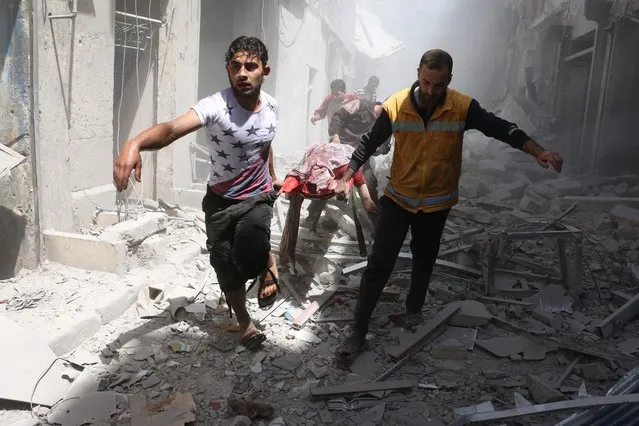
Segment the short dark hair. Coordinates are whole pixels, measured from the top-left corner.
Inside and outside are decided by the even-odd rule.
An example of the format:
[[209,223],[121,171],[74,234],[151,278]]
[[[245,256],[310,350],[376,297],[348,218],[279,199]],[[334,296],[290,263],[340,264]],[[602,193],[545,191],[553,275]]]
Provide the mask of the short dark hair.
[[231,43],[225,55],[226,63],[229,64],[238,53],[245,52],[252,56],[258,57],[262,64],[262,66],[266,66],[269,58],[267,49],[263,42],[259,38],[255,37],[240,36]]
[[369,77],[368,82],[370,84],[379,84],[380,82],[379,78],[377,76],[373,75]]
[[346,90],[346,83],[341,79],[335,79],[330,83],[330,87],[331,91],[340,92],[345,92]]
[[426,66],[430,69],[441,70],[447,68],[450,74],[453,70],[453,60],[450,54],[440,49],[434,49],[425,52],[422,56],[420,60],[419,66],[420,70],[422,66]]

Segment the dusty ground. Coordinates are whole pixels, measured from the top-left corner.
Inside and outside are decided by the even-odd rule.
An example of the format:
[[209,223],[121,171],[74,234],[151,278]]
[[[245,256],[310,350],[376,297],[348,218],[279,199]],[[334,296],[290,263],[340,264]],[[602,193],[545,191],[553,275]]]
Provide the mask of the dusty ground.
[[[399,260],[389,287],[400,289],[385,296],[378,306],[369,338],[369,349],[347,371],[337,367],[332,356],[334,348],[348,333],[360,274],[341,275],[341,268],[358,262],[357,246],[345,236],[328,243],[336,232],[334,223],[324,218],[317,236],[303,230],[298,245],[299,276],[291,276],[283,267],[281,273],[303,298],[318,295],[336,283],[354,289],[337,293],[301,331],[291,327],[291,320],[300,305],[284,287],[284,302],[270,315],[258,308],[254,289],[249,298],[253,318],[259,319],[269,337],[260,352],[251,352],[237,345],[237,336],[204,253],[178,267],[165,284],[201,290],[196,301],[208,304],[205,317],[182,312],[176,318],[141,319],[134,305],[67,356],[101,377],[100,389],[131,395],[142,394],[156,402],[178,393],[191,393],[197,406],[196,424],[248,424],[226,405],[228,396],[272,405],[275,413],[267,419],[256,419],[253,424],[313,425],[318,424],[448,424],[455,418],[454,409],[490,401],[496,410],[515,407],[515,392],[534,403],[553,396],[553,391],[531,392],[537,378],[567,399],[576,397],[583,382],[589,395],[603,395],[626,372],[637,365],[631,339],[638,337],[638,324],[630,321],[608,339],[599,338],[595,325],[620,306],[610,294],[614,289],[636,294],[627,263],[637,263],[638,243],[616,222],[598,212],[578,207],[561,219],[561,223],[574,225],[585,231],[582,292],[567,295],[569,303],[545,313],[520,296],[503,296],[507,301],[481,301],[494,319],[466,331],[477,336],[469,342],[456,335],[446,334],[428,343],[386,380],[409,379],[415,386],[408,392],[385,395],[366,408],[337,410],[309,397],[309,388],[373,379],[395,365],[385,351],[404,339],[407,332],[391,325],[386,314],[401,312],[409,280],[410,260]],[[550,201],[544,211],[522,212],[518,200],[494,200],[488,195],[469,194],[451,214],[441,250],[443,259],[481,270],[489,231],[512,229],[522,224],[557,217],[566,206]],[[26,274],[2,286],[4,298],[13,297],[12,286],[24,294],[47,290],[35,307],[7,313],[29,327],[45,322],[28,319],[61,314],[107,289],[118,277],[49,264],[32,274]],[[456,270],[437,268],[424,311],[426,322],[455,299],[479,300],[484,294],[484,280]],[[545,240],[507,245],[505,257],[523,257],[554,274],[558,264],[554,245]],[[484,349],[487,340],[497,337],[522,337],[533,340],[532,352],[522,351],[499,357]],[[192,226],[171,224],[165,237],[172,243],[204,238]],[[0,412],[0,424],[13,424],[30,415],[21,405]],[[552,424],[566,415],[525,417],[507,424]],[[111,424],[131,425],[128,404],[120,404]],[[188,345],[187,352],[175,353],[168,345],[174,341]],[[498,191],[499,176],[492,181],[482,180],[492,193]],[[612,191],[620,182],[596,185],[598,192]],[[580,359],[560,383],[555,383],[578,355]],[[536,288],[532,279],[515,288]],[[274,219],[274,244],[278,239],[278,220]],[[475,181],[465,191],[477,191]],[[511,339],[498,346],[503,348],[514,343]],[[480,229],[479,233],[464,235],[471,229]],[[636,180],[625,184],[632,191]],[[463,340],[463,351],[454,344]]]

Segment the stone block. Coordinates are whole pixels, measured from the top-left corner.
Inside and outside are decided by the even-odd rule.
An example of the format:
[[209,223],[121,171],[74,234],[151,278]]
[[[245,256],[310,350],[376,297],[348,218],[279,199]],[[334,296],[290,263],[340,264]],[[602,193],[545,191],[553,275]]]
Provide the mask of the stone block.
[[40,329],[38,333],[44,336],[47,344],[56,355],[59,356],[76,348],[83,342],[91,337],[100,330],[102,323],[99,314],[94,311],[73,311],[58,317]]
[[498,177],[503,176],[506,172],[506,166],[504,161],[496,159],[491,158],[489,159],[483,159],[479,161],[478,166],[479,171],[483,174]]
[[616,223],[617,227],[616,233],[619,238],[628,239],[636,239],[639,235],[639,210],[623,205],[617,205],[610,211],[610,215]]
[[100,240],[96,237],[52,230],[47,230],[43,232],[44,238],[46,258],[51,261],[78,268],[92,270],[122,274],[126,272],[127,245],[124,241],[109,242]]
[[465,300],[463,301],[458,301],[451,303],[456,306],[460,306],[459,312],[450,319],[449,324],[453,326],[464,327],[476,327],[485,325],[492,319],[492,315],[488,311],[483,303],[472,300]]
[[555,194],[560,197],[569,196],[579,196],[584,194],[584,190],[582,182],[576,180],[568,179],[556,179],[548,182],[547,185],[552,188]]
[[119,222],[118,214],[115,212],[100,211],[96,213],[93,222],[94,224],[100,227],[106,228],[114,225]]
[[168,216],[163,213],[145,213],[136,219],[127,221],[121,222],[107,229],[99,238],[103,241],[113,242],[123,240],[125,240],[129,246],[138,245],[147,238],[153,235],[166,230],[168,223]]
[[523,198],[520,203],[520,208],[525,211],[536,213],[540,213],[546,210],[549,205],[549,201],[543,196],[533,191],[527,189]]

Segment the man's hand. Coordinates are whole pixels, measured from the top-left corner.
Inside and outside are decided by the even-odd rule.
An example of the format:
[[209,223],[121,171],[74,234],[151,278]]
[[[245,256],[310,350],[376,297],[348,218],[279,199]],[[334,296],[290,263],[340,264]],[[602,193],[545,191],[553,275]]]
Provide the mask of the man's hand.
[[377,214],[377,206],[370,197],[362,200],[363,205],[365,210],[370,214],[374,215]]
[[335,134],[330,138],[329,143],[341,143],[339,136],[340,135]]
[[136,181],[141,182],[142,173],[141,175],[142,161],[139,148],[135,145],[129,142],[123,147],[114,166],[113,175],[115,185],[118,191],[122,191],[127,188],[130,175],[133,170],[135,170],[135,177]]
[[556,172],[561,172],[562,167],[563,163],[563,158],[559,153],[555,152],[547,151],[542,151],[536,158],[537,161],[543,168],[548,169],[550,164]]
[[273,183],[273,187],[275,191],[276,191],[278,196],[281,194],[282,190],[283,182],[275,177],[272,178]]
[[350,186],[349,182],[344,180],[345,179],[339,179],[336,183],[335,191],[335,195],[337,199],[341,201],[346,200],[349,195],[350,187]]
[[311,122],[314,126],[318,120],[319,122],[320,116],[318,113],[314,113],[311,119]]

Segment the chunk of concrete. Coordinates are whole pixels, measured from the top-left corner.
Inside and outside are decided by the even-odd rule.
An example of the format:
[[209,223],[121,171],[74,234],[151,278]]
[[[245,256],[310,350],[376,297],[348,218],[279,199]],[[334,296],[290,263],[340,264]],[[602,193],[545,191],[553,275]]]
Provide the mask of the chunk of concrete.
[[619,238],[628,239],[634,239],[639,236],[639,210],[623,205],[616,205],[610,212],[610,214],[617,226],[616,234]]
[[548,185],[554,190],[555,194],[560,197],[569,196],[578,196],[584,194],[583,185],[580,181],[571,179],[556,179],[548,182]]
[[114,225],[119,222],[119,216],[117,212],[105,211],[100,211],[96,213],[93,222],[94,224],[100,227],[106,228]]
[[582,364],[577,367],[583,377],[588,380],[599,381],[604,381],[610,379],[610,372],[607,367],[600,363],[592,363],[588,364]]
[[533,191],[527,190],[523,198],[520,203],[520,207],[522,210],[537,213],[545,211],[549,205],[549,201],[544,197]]
[[461,307],[459,311],[449,322],[450,325],[461,327],[476,327],[485,325],[492,319],[492,315],[488,311],[483,303],[472,300],[466,300],[462,301],[456,301],[451,304],[452,305]]
[[543,404],[560,401],[565,399],[564,395],[537,377],[532,375],[527,375],[527,385],[534,402],[538,404]]
[[77,268],[122,274],[126,273],[127,247],[125,241],[104,241],[93,236],[49,230],[43,232],[44,238],[46,258],[50,261]]
[[469,358],[469,353],[464,344],[459,341],[455,339],[448,339],[438,344],[432,349],[430,353],[433,358],[440,359],[446,359],[461,360]]
[[110,424],[111,416],[116,413],[116,407],[117,401],[115,392],[95,392],[77,397],[64,400],[55,406],[47,415],[47,421],[52,424],[58,424],[64,426],[90,424]]
[[168,224],[168,216],[164,213],[153,212],[151,213],[146,213],[134,220],[125,221],[114,225],[106,230],[99,238],[103,241],[113,242],[123,240],[125,240],[129,246],[138,245],[147,238],[155,234],[165,231]]

